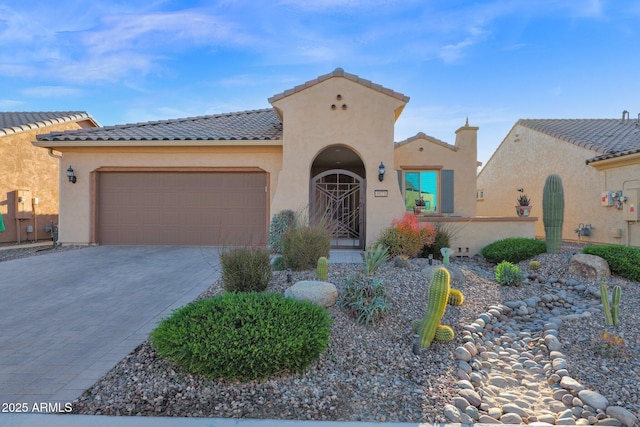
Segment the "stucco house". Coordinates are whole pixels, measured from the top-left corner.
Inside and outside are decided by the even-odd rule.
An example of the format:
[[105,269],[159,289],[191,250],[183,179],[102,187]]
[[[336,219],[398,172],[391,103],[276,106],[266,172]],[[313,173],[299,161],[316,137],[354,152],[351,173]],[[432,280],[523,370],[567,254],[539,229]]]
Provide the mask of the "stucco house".
[[56,111],[54,112],[0,112],[0,211],[5,230],[0,233],[0,243],[42,239],[52,236],[44,229],[58,222],[59,159],[55,153],[35,147],[31,144],[39,134],[99,126],[86,112],[76,111]]
[[564,240],[597,243],[611,243],[635,246],[640,246],[640,228],[638,210],[640,199],[640,117],[631,119],[626,110],[620,119],[522,119],[515,124],[477,177],[477,215],[506,215],[514,212],[519,189],[532,198],[532,215],[537,215],[536,236],[544,237],[544,229],[542,218],[542,191],[546,177],[551,173],[559,174],[563,181],[565,201],[563,236]]
[[412,208],[416,195],[428,196],[431,206],[426,214],[436,218],[475,217],[476,128],[466,124],[456,131],[455,144],[449,144],[422,134],[394,144],[394,125],[409,100],[407,96],[339,69],[275,95],[268,100],[271,108],[205,116],[54,133],[39,135],[34,145],[62,152],[62,165],[70,165],[76,178],[76,183],[65,182],[61,189],[60,241],[64,243],[101,244],[261,245],[266,243],[271,216],[284,209],[307,210],[310,216],[327,215],[335,226],[334,247],[362,248],[374,241],[383,228]]

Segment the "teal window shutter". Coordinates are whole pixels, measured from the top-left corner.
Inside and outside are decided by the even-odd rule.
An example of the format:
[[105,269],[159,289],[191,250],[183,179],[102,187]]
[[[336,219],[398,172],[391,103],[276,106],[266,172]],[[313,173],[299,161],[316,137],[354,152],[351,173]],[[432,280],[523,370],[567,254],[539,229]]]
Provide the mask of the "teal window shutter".
[[454,170],[441,170],[441,213],[454,213]]

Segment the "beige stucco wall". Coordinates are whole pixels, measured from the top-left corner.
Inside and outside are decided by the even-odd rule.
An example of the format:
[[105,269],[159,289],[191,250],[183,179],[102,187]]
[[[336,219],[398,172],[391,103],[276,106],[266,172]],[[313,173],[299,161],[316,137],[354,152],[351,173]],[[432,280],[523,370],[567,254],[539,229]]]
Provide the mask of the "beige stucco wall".
[[[393,141],[396,113],[406,102],[342,77],[334,77],[275,101],[272,105],[281,112],[283,123],[283,150],[282,169],[271,209],[272,214],[284,209],[300,210],[308,207],[310,170],[316,156],[328,146],[339,144],[349,148],[359,155],[364,165],[366,173],[366,244],[373,242],[383,228],[387,227],[394,217],[399,217],[404,211],[402,196],[392,169],[394,164],[394,146]],[[378,182],[378,167],[381,161],[386,165],[387,173],[383,182]],[[388,197],[374,197],[375,190],[387,190]],[[338,106],[334,111],[331,107],[332,103]]]
[[[623,190],[623,182],[640,178],[640,165],[634,165],[607,171],[599,171],[591,165],[586,165],[585,160],[595,157],[598,153],[555,138],[519,125],[515,125],[477,178],[477,189],[484,192],[484,200],[477,200],[477,215],[514,215],[518,188],[524,188],[524,193],[531,197],[532,210],[530,215],[539,217],[535,230],[536,237],[544,238],[544,226],[542,218],[542,193],[546,177],[550,174],[559,174],[563,181],[565,204],[563,231],[563,240],[577,241],[578,237],[574,230],[581,224],[591,224],[593,228],[591,237],[581,237],[582,242],[626,244],[628,240],[631,245],[640,247],[640,234],[637,223],[628,224],[623,219],[622,212],[612,207],[602,207],[600,199],[601,192],[607,190]],[[610,237],[610,229],[621,229],[621,238]],[[633,185],[630,181],[626,185]]]
[[471,257],[475,255],[485,246],[497,240],[513,237],[518,237],[533,238],[535,235],[535,226],[537,218],[501,217],[441,218],[420,218],[424,222],[429,222],[433,224],[441,223],[450,236],[450,247],[455,251],[453,256],[460,257]]
[[[177,146],[117,147],[58,147],[63,156],[62,163],[66,166],[60,173],[61,180],[60,195],[61,199],[59,241],[64,244],[84,244],[91,243],[92,222],[91,203],[92,198],[91,173],[102,167],[169,168],[191,168],[195,167],[218,168],[241,167],[257,167],[269,173],[269,197],[272,197],[278,182],[278,174],[282,165],[281,159],[282,148],[278,145],[253,146],[219,146],[181,147]],[[65,174],[67,165],[71,165],[77,178],[76,184],[69,183]]]
[[396,170],[409,170],[424,167],[454,170],[454,212],[447,215],[470,217],[476,215],[475,189],[477,157],[477,127],[464,126],[456,132],[456,141],[454,146],[438,143],[420,134],[415,138],[409,140],[397,146],[395,152],[395,162],[394,166]]
[[[43,239],[50,237],[50,233],[45,233],[44,227],[49,226],[52,221],[57,223],[58,215],[58,191],[59,183],[58,176],[59,162],[56,158],[49,156],[47,150],[31,145],[38,134],[77,129],[81,127],[77,122],[67,122],[21,132],[0,137],[0,212],[3,218],[6,230],[0,233],[0,242],[17,242],[15,214],[15,190],[30,190],[32,198],[38,198],[38,204],[29,219],[20,220],[20,241],[31,240],[36,238]],[[27,226],[34,227],[34,233],[26,233]],[[25,201],[27,208],[32,209],[32,200]]]

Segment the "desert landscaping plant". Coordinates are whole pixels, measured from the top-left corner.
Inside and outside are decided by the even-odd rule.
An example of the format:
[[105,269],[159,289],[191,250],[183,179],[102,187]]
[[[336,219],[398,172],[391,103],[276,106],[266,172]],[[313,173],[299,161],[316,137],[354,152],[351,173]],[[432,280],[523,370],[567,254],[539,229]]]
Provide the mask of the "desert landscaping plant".
[[380,266],[389,260],[388,248],[381,244],[378,244],[375,248],[371,247],[367,248],[364,254],[365,262],[365,273],[370,276],[374,274]]
[[296,213],[291,210],[284,210],[275,214],[270,224],[269,235],[269,244],[273,253],[282,253],[282,237],[286,230],[291,226],[295,226],[296,222]]
[[329,231],[320,225],[301,226],[291,227],[284,233],[282,243],[282,254],[285,266],[295,271],[310,270],[316,268],[317,264],[317,260],[321,257],[329,257],[331,243]]
[[503,261],[495,267],[495,278],[501,285],[508,286],[519,286],[523,279],[523,275],[518,266],[515,265],[507,261]]
[[374,246],[381,244],[388,248],[389,256],[392,258],[399,255],[405,255],[411,258],[415,258],[424,246],[432,244],[435,238],[436,233],[433,225],[429,223],[419,223],[415,215],[406,212],[403,217],[399,219],[394,219],[391,226],[382,231]]
[[266,249],[254,248],[235,248],[230,250],[224,251],[220,255],[220,259],[224,289],[227,292],[245,292],[256,291],[260,292],[266,290],[269,282],[272,276],[272,272],[269,253]]
[[530,238],[508,238],[496,241],[481,249],[480,254],[488,261],[496,264],[505,261],[516,263],[546,252],[546,247],[545,242]]
[[543,220],[545,232],[546,250],[549,253],[558,253],[562,242],[562,229],[564,217],[564,194],[562,180],[560,176],[556,174],[551,174],[546,179],[543,190]]
[[342,288],[337,303],[339,307],[346,308],[355,318],[357,323],[367,325],[373,325],[389,311],[391,307],[390,301],[387,295],[386,288],[382,281],[376,278],[359,274],[352,274],[345,279],[342,284]]
[[608,326],[619,326],[619,306],[621,295],[621,286],[614,286],[610,304],[608,290],[605,278],[601,279],[600,287],[601,299],[603,307],[603,312],[605,319],[605,324]]
[[450,288],[450,274],[446,269],[441,267],[435,271],[429,287],[429,295],[425,315],[422,321],[416,325],[416,329],[419,331],[421,347],[425,348],[429,347],[432,341],[451,341],[454,337],[454,331],[450,326],[442,325],[441,320],[445,313],[447,304],[454,305],[461,305],[464,299],[461,292]]
[[281,371],[300,372],[319,356],[328,344],[332,317],[326,309],[315,304],[286,298],[276,293],[246,293],[227,293],[218,295],[213,298],[196,301],[174,311],[172,315],[161,322],[151,335],[151,340],[158,354],[169,359],[189,372],[211,378],[238,379],[243,380],[264,379]]
[[528,265],[529,270],[534,271],[540,270],[541,266],[540,262],[536,260],[533,260],[529,262],[529,267]]
[[316,278],[321,281],[327,281],[328,277],[328,260],[325,256],[318,258],[316,270]]

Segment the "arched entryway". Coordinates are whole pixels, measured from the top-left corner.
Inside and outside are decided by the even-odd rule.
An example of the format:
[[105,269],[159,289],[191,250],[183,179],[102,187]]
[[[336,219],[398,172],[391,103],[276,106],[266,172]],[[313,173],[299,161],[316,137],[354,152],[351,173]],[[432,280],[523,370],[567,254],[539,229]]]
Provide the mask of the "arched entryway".
[[313,162],[310,177],[310,217],[316,219],[321,218],[328,223],[333,231],[332,242],[332,248],[354,248],[363,249],[365,245],[365,205],[366,185],[364,164],[358,155],[346,146],[336,145],[327,148],[320,153]]

